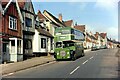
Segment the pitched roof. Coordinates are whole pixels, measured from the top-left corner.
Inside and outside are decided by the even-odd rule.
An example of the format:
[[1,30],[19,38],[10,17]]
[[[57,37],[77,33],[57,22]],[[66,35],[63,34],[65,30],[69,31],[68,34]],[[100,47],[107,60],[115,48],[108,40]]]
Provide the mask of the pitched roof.
[[[22,8],[24,7],[25,3],[27,0],[17,0],[19,7]],[[4,7],[8,4],[8,2],[11,0],[1,0],[3,8]]]
[[74,28],[80,30],[81,32],[85,32],[85,25],[77,25],[75,26],[74,27]]
[[25,2],[19,2],[18,1],[19,7],[23,9],[25,5]]
[[39,9],[37,14],[39,21],[44,22],[42,21],[47,20],[47,18],[42,14],[40,10]]
[[94,34],[96,38],[97,39],[98,39],[98,35],[96,34]]
[[44,19],[46,17],[44,16],[43,15],[40,10],[38,10],[38,14],[37,12],[39,19]]
[[94,34],[96,38],[97,40],[99,35],[100,35],[99,32],[96,32],[96,34]]
[[31,0],[17,0],[19,5],[19,7],[23,9],[25,5],[26,2],[31,2]]
[[91,38],[91,37],[90,33],[86,32],[86,35]]
[[91,35],[91,38],[95,40],[97,40],[96,36],[95,35]]
[[104,40],[107,35],[107,33],[100,33],[100,35]]
[[2,4],[2,6],[4,9],[10,0],[1,0]]
[[[34,8],[31,0],[18,0],[18,4],[20,8],[20,9],[24,10],[24,7],[27,7],[25,5],[28,3],[30,3],[33,9],[33,14],[35,14]],[[27,11],[29,11],[28,9]],[[28,5],[27,6],[28,8]],[[26,11],[26,8],[25,9]],[[30,10],[31,10],[31,9],[30,8]]]
[[64,26],[66,25],[57,18],[50,13],[46,10],[45,11],[44,9],[43,14],[48,18],[54,23],[59,26]]
[[44,30],[45,29],[40,28],[36,28],[36,30],[40,33],[38,34],[42,35],[53,38],[53,37],[49,32]]
[[[16,8],[18,12],[21,22],[23,23],[23,18],[18,4],[17,0],[13,1],[14,0],[4,0],[0,1],[2,2],[2,7],[4,8],[3,13],[4,16],[7,10],[11,4],[11,3],[15,3]],[[5,1],[6,1],[6,2],[5,3]]]
[[71,27],[73,22],[73,20],[67,20],[69,21],[64,21],[64,23],[67,27]]
[[88,42],[90,42],[92,41],[88,38],[86,38],[87,43]]

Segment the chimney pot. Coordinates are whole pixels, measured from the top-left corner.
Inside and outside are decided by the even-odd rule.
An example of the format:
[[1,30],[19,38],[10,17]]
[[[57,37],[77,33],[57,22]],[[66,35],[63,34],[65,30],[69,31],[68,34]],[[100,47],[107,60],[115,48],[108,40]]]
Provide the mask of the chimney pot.
[[60,12],[59,17],[59,19],[62,23],[62,14]]

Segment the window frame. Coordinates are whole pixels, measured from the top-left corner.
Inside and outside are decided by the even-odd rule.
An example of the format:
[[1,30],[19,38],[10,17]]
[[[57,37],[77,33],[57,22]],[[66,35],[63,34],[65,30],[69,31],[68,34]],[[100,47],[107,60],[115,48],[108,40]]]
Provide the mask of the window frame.
[[41,47],[42,49],[46,49],[47,47],[47,39],[45,38],[41,38]]
[[53,39],[52,38],[50,39],[51,43],[51,50],[53,50]]
[[[26,27],[30,27],[31,29],[32,25],[32,19],[27,17],[25,17],[25,25]],[[27,23],[27,19],[30,23],[31,21],[31,24],[29,26]]]
[[15,17],[9,16],[9,29],[16,30],[17,30],[17,19]]

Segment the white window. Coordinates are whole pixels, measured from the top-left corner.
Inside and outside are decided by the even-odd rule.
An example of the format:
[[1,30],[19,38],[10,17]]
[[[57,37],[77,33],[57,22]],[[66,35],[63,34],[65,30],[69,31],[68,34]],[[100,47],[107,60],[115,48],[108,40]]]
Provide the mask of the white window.
[[9,16],[9,27],[10,29],[17,30],[17,19],[13,17]]

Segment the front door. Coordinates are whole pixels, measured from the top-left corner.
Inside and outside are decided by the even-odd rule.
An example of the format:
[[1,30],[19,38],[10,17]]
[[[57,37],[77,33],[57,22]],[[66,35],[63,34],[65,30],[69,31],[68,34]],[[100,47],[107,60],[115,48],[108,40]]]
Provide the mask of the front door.
[[5,62],[9,61],[9,48],[8,43],[3,43],[3,59],[2,57],[3,60],[1,61]]

